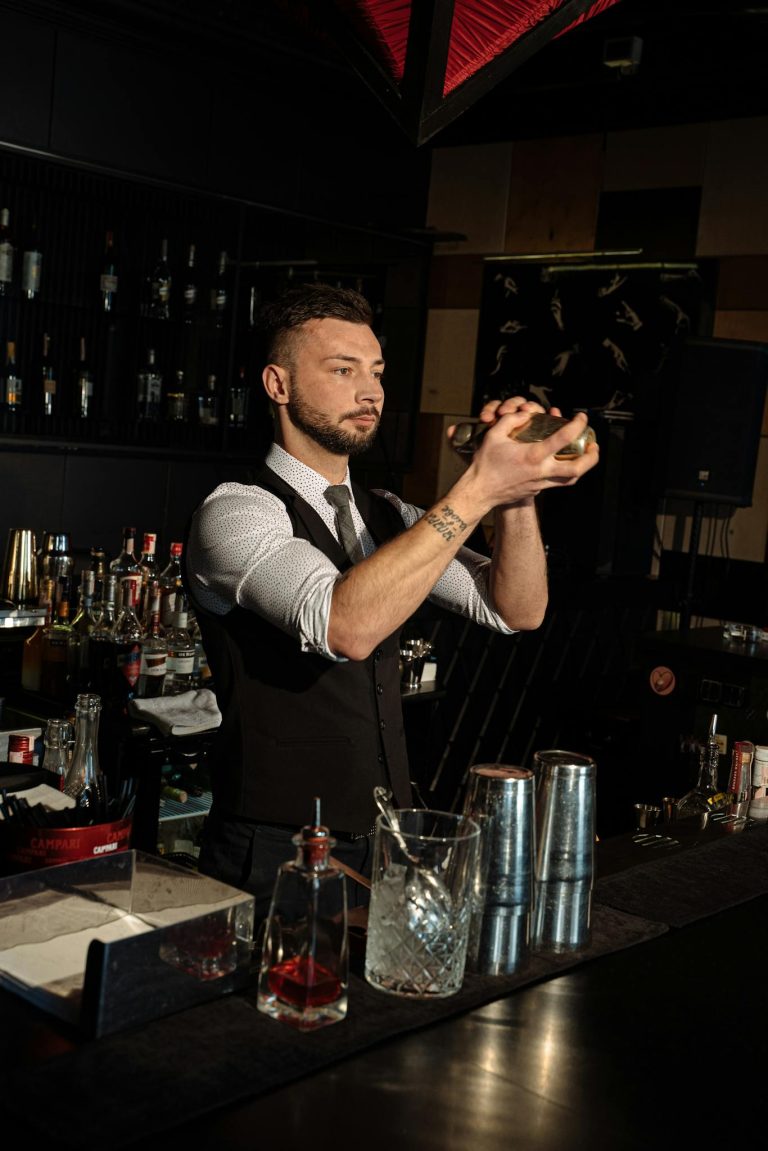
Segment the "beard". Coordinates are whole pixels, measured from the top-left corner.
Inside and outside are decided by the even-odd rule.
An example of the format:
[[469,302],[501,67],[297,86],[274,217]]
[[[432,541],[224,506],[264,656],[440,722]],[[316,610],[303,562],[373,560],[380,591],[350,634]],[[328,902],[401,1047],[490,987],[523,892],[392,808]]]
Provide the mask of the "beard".
[[[296,395],[287,403],[287,412],[293,425],[326,450],[336,455],[345,456],[355,456],[365,451],[372,443],[378,429],[380,414],[374,407],[363,407],[343,414],[336,424],[300,396]],[[346,430],[340,426],[343,420],[363,416],[374,416],[377,422],[369,429]]]

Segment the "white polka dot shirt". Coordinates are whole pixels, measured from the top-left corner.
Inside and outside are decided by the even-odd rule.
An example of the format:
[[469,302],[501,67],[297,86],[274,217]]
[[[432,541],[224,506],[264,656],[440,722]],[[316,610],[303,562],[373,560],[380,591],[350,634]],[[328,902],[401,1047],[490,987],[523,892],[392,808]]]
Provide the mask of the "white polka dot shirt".
[[[291,520],[281,499],[257,485],[226,483],[216,488],[205,500],[194,519],[187,548],[187,572],[200,605],[214,614],[224,615],[236,605],[254,611],[283,630],[298,637],[302,650],[318,653],[334,661],[342,660],[328,648],[327,635],[332,593],[340,571],[315,545],[293,536]],[[489,605],[487,587],[490,560],[463,547],[432,589],[429,600],[504,634],[513,634]],[[318,513],[334,537],[338,538],[334,509],[323,496],[329,481],[273,443],[264,462]],[[364,556],[370,555],[377,548],[356,507],[348,473],[344,480],[350,489],[351,510]],[[399,511],[407,528],[424,515],[423,510],[404,503],[392,493],[380,491]]]

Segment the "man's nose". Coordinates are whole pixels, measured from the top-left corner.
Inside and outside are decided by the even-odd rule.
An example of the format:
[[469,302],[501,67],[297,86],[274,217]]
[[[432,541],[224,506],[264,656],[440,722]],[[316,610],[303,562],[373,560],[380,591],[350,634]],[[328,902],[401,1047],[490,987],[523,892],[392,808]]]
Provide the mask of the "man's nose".
[[365,401],[374,402],[379,402],[383,399],[384,391],[381,380],[375,377],[368,377],[359,383],[357,391],[357,399],[361,402]]

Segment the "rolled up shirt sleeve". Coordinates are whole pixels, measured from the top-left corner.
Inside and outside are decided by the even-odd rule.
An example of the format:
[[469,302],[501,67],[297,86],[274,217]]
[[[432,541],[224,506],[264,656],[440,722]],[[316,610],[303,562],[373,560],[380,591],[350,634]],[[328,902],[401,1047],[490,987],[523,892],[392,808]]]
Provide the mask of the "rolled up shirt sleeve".
[[187,570],[195,597],[204,609],[221,616],[236,606],[253,611],[288,633],[296,636],[303,651],[320,654],[335,662],[343,661],[328,648],[327,636],[333,587],[340,574],[337,568],[314,544],[294,537],[291,521],[281,500],[261,487],[230,483],[219,486],[204,502],[194,518],[188,545]]

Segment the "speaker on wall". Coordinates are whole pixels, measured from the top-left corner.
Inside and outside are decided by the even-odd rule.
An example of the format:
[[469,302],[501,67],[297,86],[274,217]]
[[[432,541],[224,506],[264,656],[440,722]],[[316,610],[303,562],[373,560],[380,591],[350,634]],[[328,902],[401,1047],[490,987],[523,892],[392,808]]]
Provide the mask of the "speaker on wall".
[[746,507],[751,505],[768,378],[768,345],[741,341],[691,338],[682,345],[672,373],[671,396],[660,414],[661,490],[665,496]]

